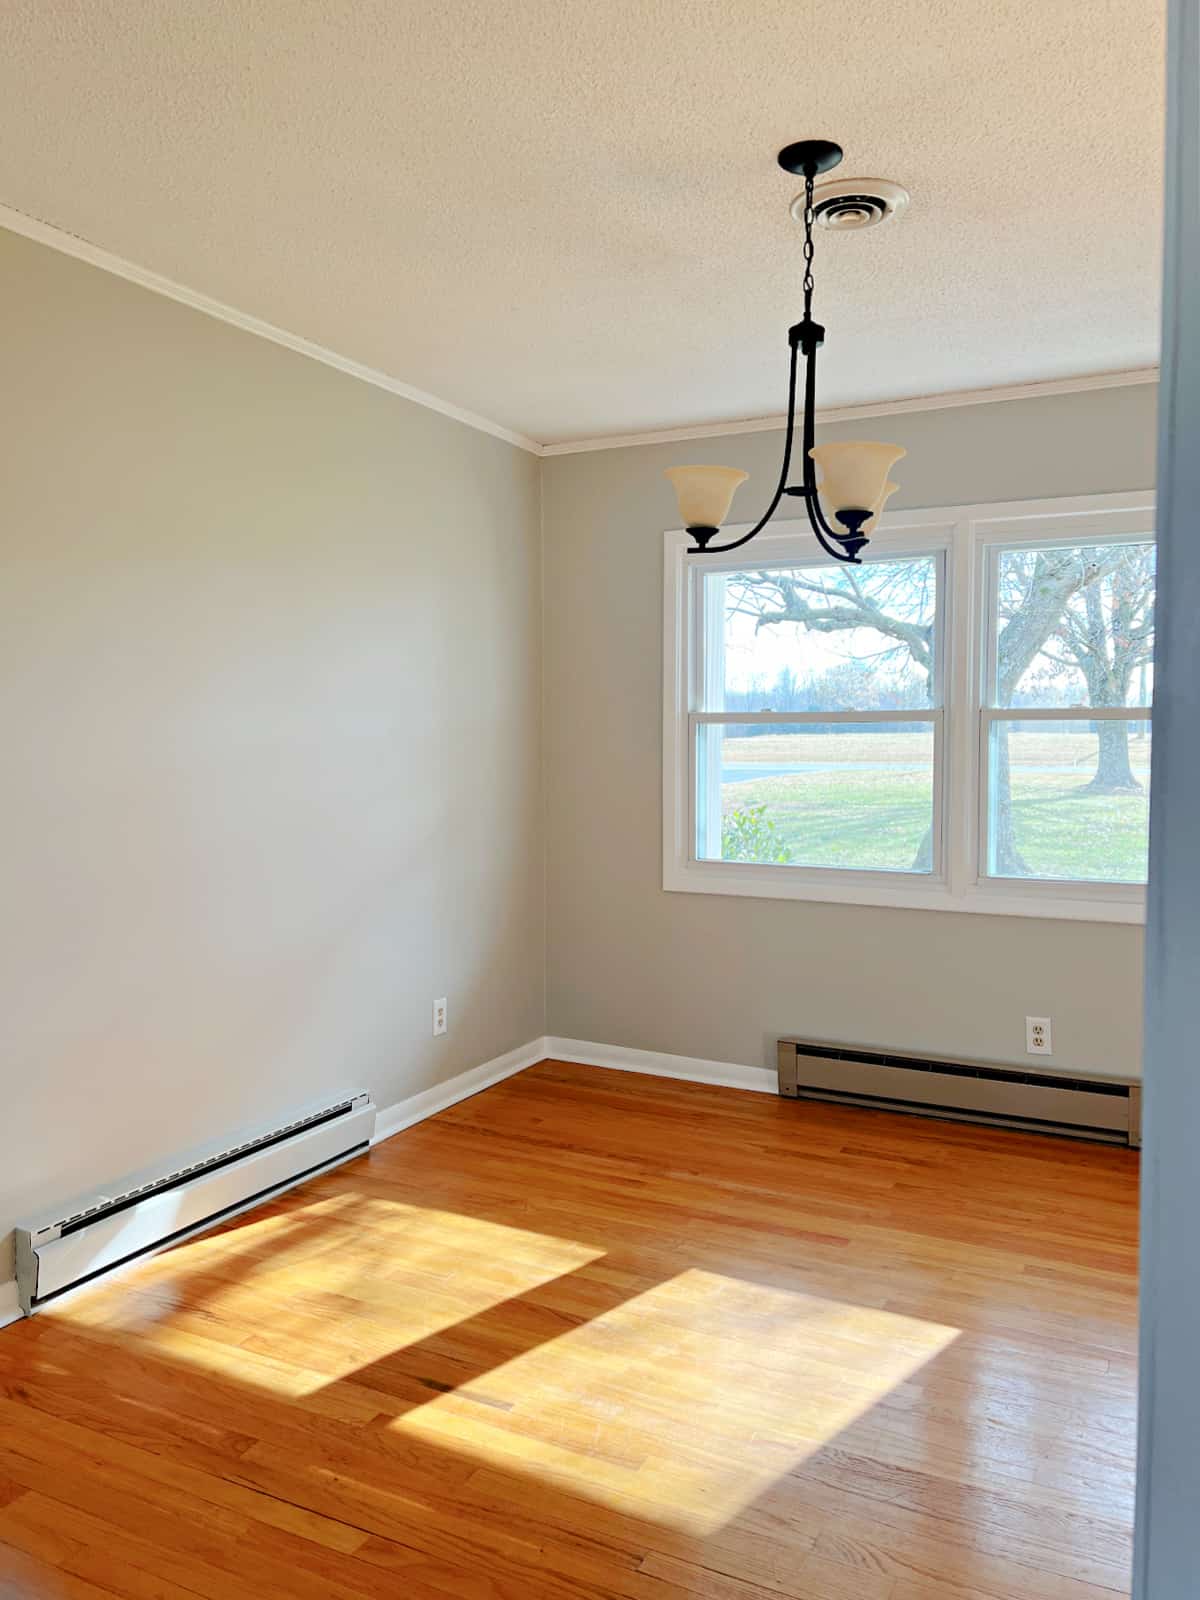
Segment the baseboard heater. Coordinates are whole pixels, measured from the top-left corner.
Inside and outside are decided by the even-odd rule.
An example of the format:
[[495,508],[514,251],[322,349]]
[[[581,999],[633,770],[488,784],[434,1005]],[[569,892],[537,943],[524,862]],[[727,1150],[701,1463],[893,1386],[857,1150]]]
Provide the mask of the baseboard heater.
[[357,1093],[312,1105],[280,1121],[237,1134],[232,1139],[194,1151],[163,1167],[129,1176],[103,1191],[56,1208],[15,1230],[19,1306],[27,1316],[65,1292],[129,1262],[175,1244],[368,1150],[374,1130],[377,1109],[366,1093]]
[[1015,1067],[877,1051],[787,1037],[778,1041],[778,1091],[784,1097],[814,1099],[1130,1145],[1140,1146],[1140,1084],[1132,1080],[1093,1079],[1026,1071]]

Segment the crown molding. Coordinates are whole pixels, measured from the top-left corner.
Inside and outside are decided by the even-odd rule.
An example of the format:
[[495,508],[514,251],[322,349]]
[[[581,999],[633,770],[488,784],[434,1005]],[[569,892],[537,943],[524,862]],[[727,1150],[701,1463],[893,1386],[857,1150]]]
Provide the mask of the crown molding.
[[83,238],[0,203],[0,226],[251,334],[267,340],[373,386],[540,456],[542,446],[532,439],[477,414],[224,303],[116,255]]
[[[1156,383],[1160,372],[1156,366],[1124,371],[937,394],[835,408],[817,409],[817,425],[840,423],[913,412],[955,408],[965,406]],[[786,416],[780,415],[745,420],[702,424],[631,434],[542,444],[539,454],[546,457],[673,442],[781,430],[786,426]]]
[[[783,415],[703,424],[543,444],[530,437],[281,328],[116,255],[79,236],[0,203],[0,226],[251,334],[264,339],[540,457],[546,457],[779,430],[787,423]],[[831,424],[892,415],[1152,383],[1158,380],[1158,367],[938,394],[817,410],[817,424]]]

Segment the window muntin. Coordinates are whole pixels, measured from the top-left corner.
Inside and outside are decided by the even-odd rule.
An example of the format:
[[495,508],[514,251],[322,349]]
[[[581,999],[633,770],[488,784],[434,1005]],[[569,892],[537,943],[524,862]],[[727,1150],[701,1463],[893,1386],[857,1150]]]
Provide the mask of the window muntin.
[[1145,883],[1147,860],[1149,767],[1156,553],[1150,538],[1050,544],[1020,543],[991,547],[989,557],[984,724],[981,875],[986,878],[1108,884]]

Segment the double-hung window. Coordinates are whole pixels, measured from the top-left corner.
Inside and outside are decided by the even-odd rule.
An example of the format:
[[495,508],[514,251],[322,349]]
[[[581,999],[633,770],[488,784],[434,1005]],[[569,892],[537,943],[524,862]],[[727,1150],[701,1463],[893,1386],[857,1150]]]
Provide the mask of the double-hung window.
[[984,767],[983,870],[990,878],[1121,885],[1145,883],[1147,866],[1155,553],[1151,539],[1121,539],[1100,543],[997,545],[988,551]]
[[693,558],[681,533],[667,535],[664,742],[664,885],[667,889],[1132,921],[1142,916],[1146,867],[1154,609],[1153,507],[1144,494],[885,515],[860,567],[831,562],[797,525],[776,525],[735,555]]

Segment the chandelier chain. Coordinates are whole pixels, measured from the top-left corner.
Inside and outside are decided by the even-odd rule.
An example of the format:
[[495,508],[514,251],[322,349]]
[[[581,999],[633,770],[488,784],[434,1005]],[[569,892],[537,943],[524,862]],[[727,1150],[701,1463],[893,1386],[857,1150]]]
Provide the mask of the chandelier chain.
[[803,283],[805,317],[810,318],[814,288],[812,265],[814,253],[813,232],[814,218],[814,177],[810,172],[805,178],[805,204],[803,216],[804,236],[804,245],[803,250],[805,267]]

